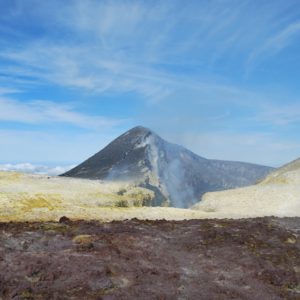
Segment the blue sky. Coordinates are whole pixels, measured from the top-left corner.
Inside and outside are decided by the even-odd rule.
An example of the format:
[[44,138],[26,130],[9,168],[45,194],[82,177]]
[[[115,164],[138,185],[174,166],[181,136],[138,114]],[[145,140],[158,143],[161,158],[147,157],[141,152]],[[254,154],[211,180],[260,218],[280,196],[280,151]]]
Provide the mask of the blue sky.
[[299,0],[249,1],[238,0],[192,1],[125,1],[76,1],[0,0],[0,163],[22,163],[71,164],[80,162],[99,150],[118,135],[136,125],[143,125],[152,129],[169,141],[184,145],[199,155],[209,158],[246,161],[274,166],[278,166],[300,156],[300,4]]

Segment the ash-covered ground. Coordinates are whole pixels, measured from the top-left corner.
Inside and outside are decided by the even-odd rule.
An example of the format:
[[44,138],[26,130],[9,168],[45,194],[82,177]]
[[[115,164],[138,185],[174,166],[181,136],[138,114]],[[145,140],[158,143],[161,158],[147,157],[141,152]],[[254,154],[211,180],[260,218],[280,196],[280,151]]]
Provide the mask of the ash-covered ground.
[[66,220],[60,223],[0,223],[0,299],[52,299],[208,299],[212,300],[229,299],[300,299],[300,218],[258,218],[254,219],[230,220],[150,221],[135,220],[106,223]]

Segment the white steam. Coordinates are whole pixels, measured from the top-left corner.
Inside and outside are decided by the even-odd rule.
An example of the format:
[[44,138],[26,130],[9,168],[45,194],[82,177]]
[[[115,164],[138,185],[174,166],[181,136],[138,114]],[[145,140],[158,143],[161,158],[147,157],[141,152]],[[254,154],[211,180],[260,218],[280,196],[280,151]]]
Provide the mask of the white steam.
[[186,207],[196,202],[195,192],[193,187],[189,185],[185,172],[185,169],[182,162],[178,157],[180,157],[177,152],[178,150],[177,146],[171,145],[171,146],[155,136],[151,135],[146,142],[149,145],[148,156],[152,166],[154,175],[158,182],[153,182],[160,187],[165,197],[171,200],[172,206],[177,207]]

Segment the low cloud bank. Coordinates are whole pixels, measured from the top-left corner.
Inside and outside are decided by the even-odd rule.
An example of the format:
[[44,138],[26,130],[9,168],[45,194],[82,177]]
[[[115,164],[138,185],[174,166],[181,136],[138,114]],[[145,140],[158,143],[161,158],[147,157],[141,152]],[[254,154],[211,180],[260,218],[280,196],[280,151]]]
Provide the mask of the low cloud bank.
[[0,170],[5,171],[14,171],[26,173],[43,174],[54,176],[61,174],[69,170],[74,167],[76,166],[74,165],[54,166],[40,165],[36,165],[29,163],[24,163],[12,164],[8,163],[10,164],[0,164]]

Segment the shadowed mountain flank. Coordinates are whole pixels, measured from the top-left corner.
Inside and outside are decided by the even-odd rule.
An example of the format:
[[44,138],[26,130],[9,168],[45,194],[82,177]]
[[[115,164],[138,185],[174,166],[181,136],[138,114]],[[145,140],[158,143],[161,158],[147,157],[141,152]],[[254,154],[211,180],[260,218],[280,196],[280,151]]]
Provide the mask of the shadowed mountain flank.
[[154,205],[170,205],[176,207],[188,207],[197,202],[205,192],[221,190],[250,185],[264,177],[270,172],[272,168],[248,163],[216,160],[207,159],[199,156],[181,146],[167,142],[149,129],[138,126],[121,135],[100,151],[79,165],[62,175],[64,176],[115,181],[128,181],[140,186],[153,190],[156,195]]

